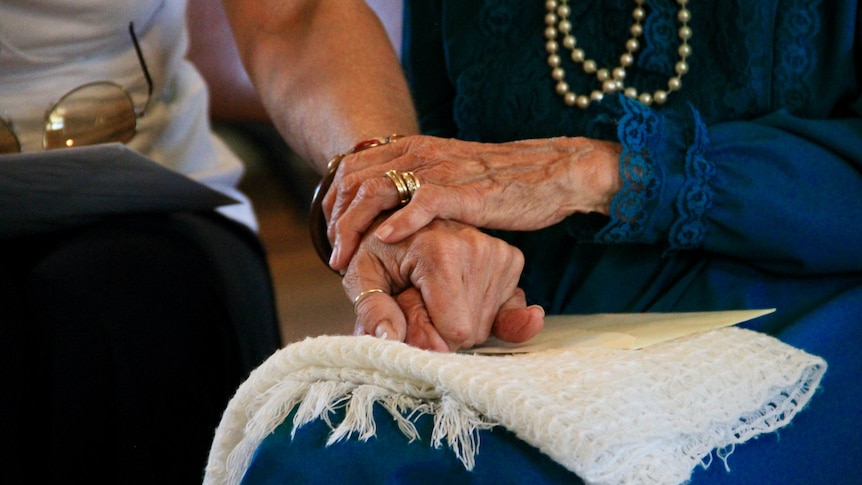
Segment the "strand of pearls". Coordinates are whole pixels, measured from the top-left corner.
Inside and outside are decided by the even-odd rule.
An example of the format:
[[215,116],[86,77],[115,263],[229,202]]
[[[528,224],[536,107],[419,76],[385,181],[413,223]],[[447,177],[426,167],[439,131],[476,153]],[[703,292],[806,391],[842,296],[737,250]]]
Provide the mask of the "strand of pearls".
[[[639,39],[643,34],[643,22],[646,17],[644,6],[645,0],[634,0],[636,6],[632,13],[633,22],[629,30],[631,36],[625,44],[625,52],[620,57],[618,66],[611,68],[600,68],[594,60],[587,58],[585,52],[578,46],[569,18],[571,11],[567,0],[544,0],[548,12],[545,17],[545,27],[546,48],[552,79],[556,82],[555,90],[563,99],[566,105],[585,109],[593,102],[601,101],[605,94],[621,91],[628,97],[635,99],[646,105],[665,103],[669,94],[682,88],[682,78],[689,70],[687,60],[692,51],[689,42],[693,33],[688,26],[690,12],[686,7],[689,0],[675,0],[679,7],[677,19],[680,24],[677,34],[680,40],[678,50],[679,60],[675,66],[676,75],[668,79],[666,90],[656,90],[651,94],[647,92],[640,93],[633,87],[625,85],[626,69],[634,64],[634,54],[640,47]],[[560,56],[561,46],[557,39],[562,35],[562,47],[569,51],[571,60],[581,65],[584,73],[594,75],[602,90],[595,89],[588,95],[574,93],[565,81],[566,74]]]

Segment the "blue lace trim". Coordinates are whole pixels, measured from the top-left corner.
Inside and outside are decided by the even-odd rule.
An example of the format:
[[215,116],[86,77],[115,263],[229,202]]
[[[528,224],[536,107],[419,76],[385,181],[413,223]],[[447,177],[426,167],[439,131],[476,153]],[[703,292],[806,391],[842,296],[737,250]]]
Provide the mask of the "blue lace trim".
[[714,196],[711,186],[711,182],[716,172],[715,166],[705,156],[706,151],[710,144],[707,128],[696,111],[692,108],[694,120],[694,140],[687,150],[685,160],[685,171],[686,179],[677,199],[676,206],[679,216],[672,226],[669,235],[669,241],[671,249],[690,249],[698,247],[702,244],[707,232],[707,225],[704,219],[705,214],[713,205]]
[[620,168],[623,181],[623,186],[612,202],[610,209],[611,222],[597,234],[595,239],[599,242],[608,243],[616,243],[630,240],[644,233],[648,221],[647,203],[658,196],[661,173],[656,171],[657,164],[650,162],[649,150],[652,140],[661,135],[661,121],[656,113],[638,102],[629,100],[624,97],[620,97],[623,114],[618,122],[617,135],[622,144],[622,151],[620,159]]
[[711,184],[716,172],[715,166],[706,156],[710,143],[707,127],[695,109],[691,107],[693,126],[685,129],[668,126],[667,121],[655,111],[635,101],[619,96],[620,116],[617,123],[617,135],[622,145],[620,164],[623,186],[612,202],[610,210],[610,222],[596,234],[595,241],[603,243],[616,243],[636,241],[652,242],[648,240],[664,229],[650,225],[661,225],[661,221],[652,221],[651,214],[661,210],[662,186],[667,191],[674,191],[662,165],[656,162],[654,153],[664,153],[668,156],[667,146],[676,144],[665,138],[673,131],[682,137],[684,131],[691,131],[686,144],[684,160],[677,176],[681,181],[673,203],[676,215],[667,232],[668,243],[671,250],[696,248],[702,244],[707,232],[706,214],[713,204],[714,194]]

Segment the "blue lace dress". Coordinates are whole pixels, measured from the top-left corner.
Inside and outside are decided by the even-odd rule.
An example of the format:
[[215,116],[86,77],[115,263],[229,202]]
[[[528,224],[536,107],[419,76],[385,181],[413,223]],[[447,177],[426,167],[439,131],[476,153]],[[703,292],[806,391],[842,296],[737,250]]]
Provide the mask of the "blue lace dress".
[[[746,325],[825,358],[830,363],[820,392],[788,428],[737,447],[727,461],[729,472],[720,464],[693,473],[693,483],[731,480],[735,483],[843,483],[861,479],[862,390],[862,198],[862,13],[854,0],[701,0],[690,2],[693,53],[681,90],[670,95],[665,105],[649,107],[616,94],[584,110],[567,107],[553,89],[543,35],[545,8],[543,0],[413,0],[406,2],[404,60],[425,133],[489,142],[560,136],[583,136],[621,141],[623,189],[613,200],[610,217],[579,214],[545,230],[500,235],[523,249],[528,262],[521,282],[531,302],[543,305],[549,313],[689,311],[776,307],[776,312]],[[311,480],[314,459],[329,464],[323,477],[384,483],[570,483],[577,478],[502,429],[483,432],[476,470],[467,474],[444,451],[428,449],[427,443],[409,445],[397,431],[380,426],[376,440],[319,448],[329,428],[315,424],[302,428],[291,446],[286,425],[262,444],[246,481],[278,471]],[[626,82],[641,91],[664,89],[677,61],[677,3],[672,0],[646,0],[647,16],[635,67],[628,70]],[[572,1],[570,18],[580,46],[601,65],[616,65],[626,43],[634,2],[628,0]],[[574,92],[597,90],[595,78],[570,65],[566,79]]]

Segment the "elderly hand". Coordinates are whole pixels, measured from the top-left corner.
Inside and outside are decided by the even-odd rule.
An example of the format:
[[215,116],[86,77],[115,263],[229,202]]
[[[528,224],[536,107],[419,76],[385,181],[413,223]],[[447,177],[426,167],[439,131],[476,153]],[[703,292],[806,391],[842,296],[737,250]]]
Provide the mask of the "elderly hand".
[[450,221],[433,222],[397,244],[384,244],[371,235],[362,241],[343,278],[344,291],[355,301],[357,333],[404,341],[417,347],[441,351],[465,349],[483,342],[492,334],[506,341],[519,342],[531,338],[542,328],[544,312],[539,306],[527,307],[523,292],[516,286],[523,266],[523,257],[519,250],[470,226]]
[[455,220],[477,227],[513,230],[533,230],[549,226],[576,212],[593,212],[608,213],[611,200],[621,185],[618,169],[620,147],[618,143],[579,138],[561,138],[530,140],[496,144],[478,143],[422,136],[411,136],[394,143],[357,153],[345,158],[323,205],[329,223],[328,234],[334,248],[330,264],[335,270],[342,270],[347,266],[361,238],[379,214],[399,206],[400,198],[393,181],[384,175],[389,169],[401,173],[412,172],[421,184],[408,204],[393,214],[377,228],[376,235],[382,242],[395,243],[412,234],[436,218]]

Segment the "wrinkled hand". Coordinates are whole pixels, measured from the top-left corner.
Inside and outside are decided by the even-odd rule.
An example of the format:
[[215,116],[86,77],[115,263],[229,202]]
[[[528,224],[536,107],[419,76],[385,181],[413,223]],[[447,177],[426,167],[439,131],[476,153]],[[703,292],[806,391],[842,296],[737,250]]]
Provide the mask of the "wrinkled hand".
[[360,240],[380,213],[398,207],[400,201],[393,183],[383,174],[392,169],[402,172],[412,171],[422,184],[410,202],[377,228],[376,235],[382,242],[395,243],[414,233],[434,219],[448,219],[483,228],[515,230],[534,230],[549,226],[576,212],[593,212],[608,213],[611,200],[621,185],[618,169],[620,144],[581,138],[561,138],[529,140],[497,144],[478,143],[422,136],[410,136],[395,143],[354,154],[344,159],[332,187],[324,200],[323,208],[329,222],[328,235],[334,249],[330,264],[336,271],[346,268]]
[[517,286],[523,266],[523,257],[519,250],[472,227],[455,222],[437,220],[397,244],[384,244],[371,235],[362,241],[342,280],[346,292],[352,300],[362,291],[374,288],[384,289],[383,293],[370,293],[356,304],[356,333],[403,341],[421,348],[443,351],[466,349],[483,342],[492,334],[505,341],[518,342],[531,338],[542,328],[544,312],[539,306],[527,307],[524,294]]

